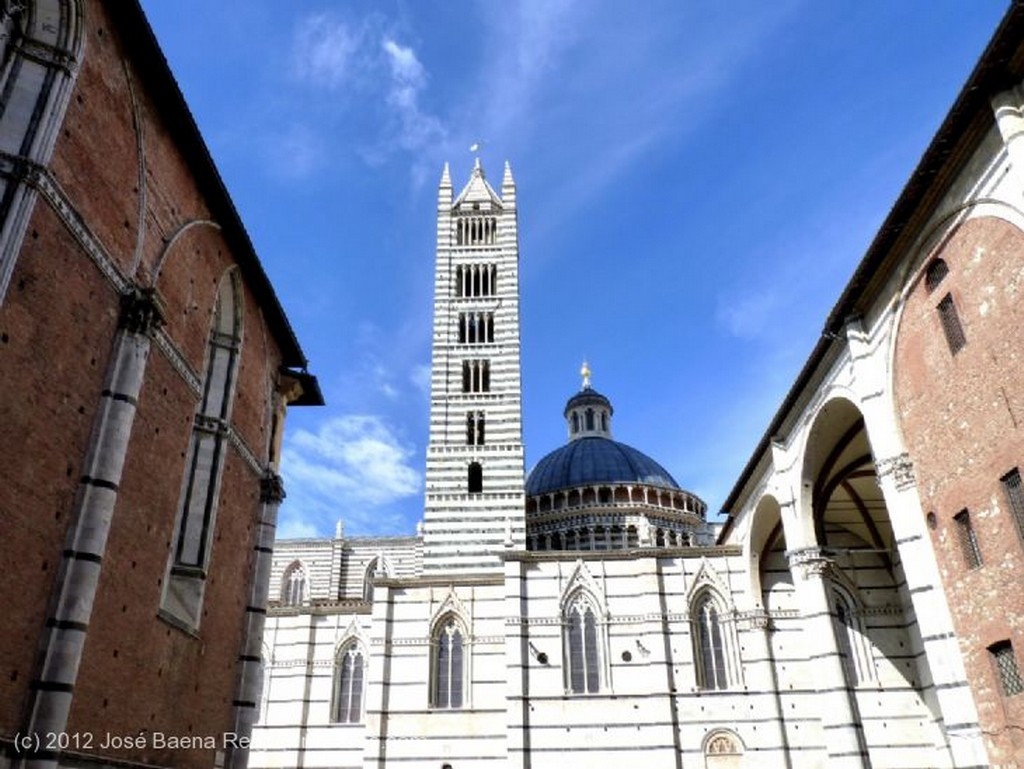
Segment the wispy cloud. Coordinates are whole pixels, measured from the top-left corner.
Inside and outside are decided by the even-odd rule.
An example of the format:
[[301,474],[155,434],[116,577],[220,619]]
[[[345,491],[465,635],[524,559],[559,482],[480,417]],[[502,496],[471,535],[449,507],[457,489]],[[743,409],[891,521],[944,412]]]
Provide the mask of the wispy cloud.
[[282,518],[282,532],[305,532],[313,530],[325,535],[331,530],[336,519],[343,517],[351,533],[401,531],[409,529],[408,516],[396,511],[392,506],[419,494],[422,480],[414,447],[403,441],[382,418],[374,415],[346,415],[326,420],[315,432],[300,429],[288,438],[282,456],[282,470],[287,488],[296,490],[287,502]]
[[297,79],[311,86],[325,88],[338,88],[350,80],[358,63],[357,55],[365,35],[365,29],[354,28],[343,20],[329,13],[320,13],[305,17],[298,25],[294,34],[292,50],[292,72]]

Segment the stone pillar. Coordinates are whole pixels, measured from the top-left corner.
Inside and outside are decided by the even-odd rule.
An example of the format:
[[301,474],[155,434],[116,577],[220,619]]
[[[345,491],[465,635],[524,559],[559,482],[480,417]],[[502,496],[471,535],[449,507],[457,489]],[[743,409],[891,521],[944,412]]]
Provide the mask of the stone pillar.
[[[372,635],[368,652],[370,656],[366,670],[365,709],[365,735],[363,765],[365,769],[384,769],[387,764],[387,746],[389,731],[390,689],[394,607],[391,581],[386,578],[375,584],[372,608]],[[429,668],[424,674],[430,675]]]
[[[122,296],[120,320],[77,494],[71,525],[55,588],[54,610],[47,622],[48,631],[44,638],[39,678],[33,682],[34,695],[24,735],[66,733],[73,695],[98,586],[103,559],[150,349],[152,335],[163,323],[162,312],[153,289],[134,289]],[[26,754],[20,765],[26,769],[56,769],[59,752],[37,749]]]
[[247,747],[258,712],[257,705],[261,693],[262,643],[267,607],[270,574],[278,511],[285,495],[281,477],[269,471],[260,481],[260,504],[249,585],[249,596],[239,660],[239,674],[237,694],[234,704],[234,732],[237,737],[235,744],[241,746],[231,750],[226,758],[226,766],[230,769],[246,769],[249,753]]
[[530,745],[530,664],[542,664],[536,659],[539,655],[529,647],[528,604],[525,594],[527,589],[525,562],[508,558],[505,562],[505,666],[507,675],[506,698],[506,728],[507,764],[509,768],[527,769],[531,766]]
[[767,726],[766,748],[759,747],[758,756],[763,757],[765,764],[784,769],[790,769],[792,764],[784,721],[784,715],[780,699],[774,656],[771,645],[771,618],[764,609],[756,609],[742,616],[747,631],[743,635],[744,645],[748,650],[746,656],[760,664],[747,665],[744,671],[744,683],[748,690],[770,693],[771,701],[770,709],[764,715],[772,720]]
[[807,658],[814,660],[814,671],[818,686],[818,711],[821,715],[828,755],[829,769],[868,769],[870,765],[864,745],[863,734],[842,661],[835,634],[829,590],[830,575],[837,567],[821,548],[812,546],[789,551],[788,557],[804,620],[803,634],[808,644]]
[[877,461],[876,466],[879,484],[889,513],[904,572],[906,586],[921,636],[931,692],[926,691],[941,720],[938,727],[946,734],[952,767],[979,767],[989,765],[975,703],[968,684],[959,646],[934,553],[917,493],[912,464],[906,452]]

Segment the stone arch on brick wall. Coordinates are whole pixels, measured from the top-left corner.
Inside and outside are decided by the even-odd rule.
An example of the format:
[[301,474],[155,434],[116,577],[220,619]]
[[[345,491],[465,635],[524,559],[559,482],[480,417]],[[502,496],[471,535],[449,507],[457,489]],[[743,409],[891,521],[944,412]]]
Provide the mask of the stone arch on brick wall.
[[5,38],[0,44],[0,146],[0,302],[5,294],[37,196],[37,179],[50,160],[76,79],[84,48],[83,15],[80,0],[25,0],[19,3],[4,3],[0,15],[0,24]]

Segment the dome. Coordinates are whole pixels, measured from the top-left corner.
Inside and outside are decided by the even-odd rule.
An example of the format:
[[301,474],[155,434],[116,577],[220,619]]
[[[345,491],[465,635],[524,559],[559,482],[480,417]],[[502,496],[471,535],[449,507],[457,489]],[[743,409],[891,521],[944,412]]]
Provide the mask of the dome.
[[526,483],[526,496],[532,496],[567,488],[602,483],[639,483],[673,489],[681,488],[665,469],[653,459],[628,445],[601,436],[587,436],[574,440],[543,457],[530,473]]

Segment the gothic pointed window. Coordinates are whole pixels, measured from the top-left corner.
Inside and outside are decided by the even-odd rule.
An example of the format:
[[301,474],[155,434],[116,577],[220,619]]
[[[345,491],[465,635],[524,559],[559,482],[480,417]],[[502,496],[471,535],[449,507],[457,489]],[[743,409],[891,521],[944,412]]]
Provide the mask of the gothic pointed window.
[[202,398],[194,420],[189,471],[175,552],[176,564],[183,567],[204,568],[208,559],[208,551],[227,439],[227,428],[235,382],[241,331],[236,282],[233,274],[223,279],[217,296],[213,321],[209,339]]
[[595,693],[600,691],[601,678],[597,615],[592,600],[584,592],[579,592],[567,605],[563,619],[565,630],[565,643],[567,663],[567,690],[573,693]]
[[307,595],[307,583],[305,570],[300,562],[294,562],[286,569],[282,578],[281,595],[281,604],[285,606],[299,606],[305,602]]
[[711,594],[706,593],[696,602],[693,615],[695,651],[698,685],[705,689],[725,689],[728,685],[725,642],[721,618],[721,610]]
[[465,634],[461,625],[455,617],[450,615],[439,622],[433,638],[432,690],[431,705],[436,708],[457,709],[463,707],[465,688]]
[[335,661],[334,690],[332,713],[332,721],[339,723],[358,723],[362,721],[365,677],[364,673],[365,667],[364,656],[357,642],[351,641],[342,648]]
[[214,303],[201,395],[194,417],[183,485],[183,494],[170,555],[170,573],[161,607],[194,628],[198,628],[207,567],[211,557],[222,475],[229,446],[230,419],[242,339],[241,280],[237,269],[232,268],[221,279]]

